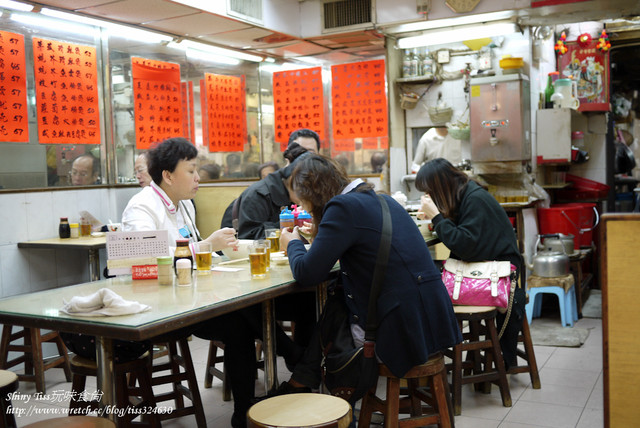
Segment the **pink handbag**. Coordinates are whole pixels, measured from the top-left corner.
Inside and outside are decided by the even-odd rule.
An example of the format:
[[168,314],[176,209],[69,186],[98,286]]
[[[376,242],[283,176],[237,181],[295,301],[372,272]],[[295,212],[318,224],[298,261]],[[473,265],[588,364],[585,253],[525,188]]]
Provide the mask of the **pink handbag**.
[[442,280],[453,303],[457,305],[480,306],[491,306],[507,308],[509,304],[509,297],[515,282],[511,280],[512,274],[517,268],[508,261],[466,262],[450,258],[444,262],[444,268],[442,274]]

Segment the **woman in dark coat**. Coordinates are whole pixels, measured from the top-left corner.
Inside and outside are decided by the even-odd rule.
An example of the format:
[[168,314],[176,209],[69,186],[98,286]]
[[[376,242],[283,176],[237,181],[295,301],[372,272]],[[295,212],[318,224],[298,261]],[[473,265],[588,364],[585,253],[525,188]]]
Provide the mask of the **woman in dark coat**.
[[[303,286],[316,284],[326,279],[336,262],[340,260],[340,275],[347,307],[351,315],[351,328],[356,344],[361,343],[363,338],[373,274],[381,236],[382,220],[381,204],[371,186],[359,179],[351,183],[342,169],[332,160],[319,155],[311,155],[297,163],[291,177],[291,186],[302,205],[313,217],[313,242],[308,252],[301,240],[297,227],[290,232],[283,229],[281,237],[281,248],[286,248],[294,277]],[[389,206],[392,224],[392,238],[388,264],[378,303],[378,325],[375,350],[378,357],[395,375],[401,377],[412,367],[426,362],[430,355],[461,342],[461,336],[450,300],[419,229],[403,207],[388,196],[384,196]],[[289,386],[316,388],[320,382],[320,346],[314,347],[312,341],[302,360],[296,367],[289,382]]]
[[[516,235],[505,211],[493,196],[446,160],[441,157],[427,162],[422,166],[417,174],[415,184],[417,189],[426,193],[422,198],[421,210],[426,219],[430,219],[439,238],[451,252],[450,257],[468,262],[477,262],[495,260],[511,262],[517,269],[518,274],[522,268],[522,258],[519,251]],[[514,300],[514,306],[504,334],[500,340],[507,369],[516,362],[517,336],[522,325],[522,317],[524,313],[524,291],[518,286]],[[498,314],[497,319],[498,329],[501,329],[505,315]]]

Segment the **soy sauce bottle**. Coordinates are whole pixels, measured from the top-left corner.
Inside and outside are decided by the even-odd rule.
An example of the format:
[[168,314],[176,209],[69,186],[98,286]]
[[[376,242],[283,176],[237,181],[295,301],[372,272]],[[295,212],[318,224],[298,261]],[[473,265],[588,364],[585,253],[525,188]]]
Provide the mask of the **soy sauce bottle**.
[[59,229],[59,236],[61,239],[65,239],[70,238],[71,233],[70,228],[67,217],[62,217],[60,218]]
[[177,275],[176,264],[177,260],[182,259],[189,259],[193,267],[193,257],[191,251],[189,247],[189,239],[176,239],[176,249],[174,255],[173,263],[174,271]]

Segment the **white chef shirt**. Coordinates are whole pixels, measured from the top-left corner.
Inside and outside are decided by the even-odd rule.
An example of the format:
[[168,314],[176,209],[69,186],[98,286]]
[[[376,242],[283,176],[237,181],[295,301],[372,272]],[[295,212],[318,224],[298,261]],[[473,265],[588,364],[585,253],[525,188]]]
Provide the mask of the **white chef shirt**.
[[192,253],[196,254],[192,245],[199,240],[199,232],[195,224],[195,210],[191,200],[181,200],[177,207],[161,188],[153,182],[148,186],[144,188],[130,199],[122,215],[122,221],[123,231],[134,231],[167,230],[171,255],[175,252],[177,239],[189,238]]
[[435,128],[430,128],[420,139],[417,147],[412,166],[412,172],[417,172],[422,164],[428,160],[439,158],[445,158],[454,165],[458,164],[462,162],[461,141],[453,138],[448,134],[443,137],[438,134]]

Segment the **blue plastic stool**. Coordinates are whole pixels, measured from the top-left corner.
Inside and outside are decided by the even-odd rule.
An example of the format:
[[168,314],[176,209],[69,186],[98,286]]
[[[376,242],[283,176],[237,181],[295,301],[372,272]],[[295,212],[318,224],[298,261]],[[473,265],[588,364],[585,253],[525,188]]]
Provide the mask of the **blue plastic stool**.
[[526,306],[526,314],[528,322],[531,324],[532,318],[540,316],[542,302],[541,295],[545,293],[557,294],[560,307],[561,322],[562,326],[568,326],[573,327],[574,321],[578,321],[578,313],[576,304],[575,289],[574,285],[565,293],[564,287],[556,286],[545,286],[543,287],[533,287],[528,289],[529,300]]

